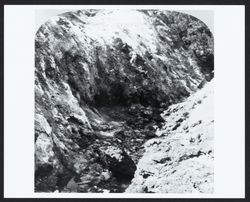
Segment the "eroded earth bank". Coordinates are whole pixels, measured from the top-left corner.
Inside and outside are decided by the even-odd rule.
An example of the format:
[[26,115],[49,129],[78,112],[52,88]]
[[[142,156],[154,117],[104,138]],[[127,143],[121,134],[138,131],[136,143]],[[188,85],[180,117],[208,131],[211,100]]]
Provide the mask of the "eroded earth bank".
[[106,192],[173,193],[192,192],[211,193],[213,189],[213,45],[213,36],[205,24],[192,16],[176,12],[149,10],[86,10],[64,13],[49,20],[40,27],[36,34],[35,45],[35,192]]

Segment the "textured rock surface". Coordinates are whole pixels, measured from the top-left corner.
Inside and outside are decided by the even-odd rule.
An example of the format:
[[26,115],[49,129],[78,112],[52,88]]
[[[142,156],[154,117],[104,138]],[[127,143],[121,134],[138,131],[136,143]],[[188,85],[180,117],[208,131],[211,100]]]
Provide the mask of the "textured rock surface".
[[[154,11],[85,10],[62,14],[51,19],[41,26],[36,34],[35,45],[35,144],[36,169],[35,191],[42,192],[52,192],[56,191],[71,192],[123,192],[128,185],[135,170],[135,165],[144,152],[143,142],[156,136],[155,131],[163,120],[159,114],[170,105],[181,101],[200,88],[213,77],[213,38],[205,24],[193,17],[176,12]],[[114,156],[111,151],[118,152]],[[117,173],[122,176],[118,178]]]
[[209,82],[202,90],[191,96],[184,102],[173,105],[163,113],[163,116],[166,121],[162,128],[157,131],[158,138],[150,139],[145,145],[145,153],[138,163],[136,173],[132,183],[126,191],[128,192],[165,193],[213,193],[213,176],[214,178],[213,165],[214,154],[213,145],[214,124],[213,109],[213,83]]

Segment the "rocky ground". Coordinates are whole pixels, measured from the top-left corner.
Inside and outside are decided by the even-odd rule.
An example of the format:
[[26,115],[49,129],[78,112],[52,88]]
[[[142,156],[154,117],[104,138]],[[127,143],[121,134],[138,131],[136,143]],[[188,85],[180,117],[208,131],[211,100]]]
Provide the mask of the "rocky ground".
[[213,193],[213,183],[214,179],[213,162],[214,157],[213,142],[214,126],[213,103],[213,83],[210,82],[200,91],[192,95],[184,102],[170,106],[162,115],[165,120],[164,125],[156,131],[157,137],[146,142],[145,146],[145,152],[139,162],[132,183],[126,191],[128,192],[161,193]]
[[[212,162],[213,152],[211,141],[212,137],[212,123],[203,122],[203,114],[195,113],[199,120],[194,124],[191,118],[194,110],[186,105],[192,104],[196,98],[193,94],[203,88],[213,77],[213,37],[206,25],[194,17],[176,12],[148,10],[131,10],[127,11],[111,10],[86,10],[82,11],[71,12],[56,16],[42,25],[36,34],[35,47],[35,192],[42,192],[156,192],[187,192],[195,190],[201,192],[211,192],[212,186],[213,166],[201,162]],[[196,104],[198,109],[205,105],[201,102],[208,100],[204,95]],[[192,166],[194,181],[188,178],[187,170],[192,171]],[[151,179],[157,179],[156,184],[149,185]],[[143,174],[144,166],[147,171],[151,170],[151,174]],[[159,145],[155,147],[150,145],[155,145],[154,141],[160,141]],[[186,186],[177,186],[183,182],[187,181]],[[209,136],[202,130],[208,130]],[[183,109],[177,108],[183,105]],[[176,173],[171,176],[170,172]],[[202,180],[207,180],[205,184]]]

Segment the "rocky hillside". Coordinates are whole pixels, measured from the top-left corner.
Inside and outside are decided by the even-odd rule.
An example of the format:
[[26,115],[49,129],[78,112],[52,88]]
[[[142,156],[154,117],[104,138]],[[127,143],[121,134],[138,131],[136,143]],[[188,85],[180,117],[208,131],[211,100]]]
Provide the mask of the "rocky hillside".
[[214,125],[213,102],[213,83],[211,82],[200,91],[192,95],[184,102],[170,106],[162,115],[165,121],[162,128],[158,129],[156,133],[158,137],[150,140],[144,145],[146,150],[143,156],[138,163],[136,172],[132,183],[126,191],[129,192],[164,193],[213,193],[213,162],[214,156],[213,143]]
[[[145,151],[143,144],[148,140],[155,137],[166,120],[159,114],[169,107],[184,100],[213,78],[213,36],[204,23],[191,16],[176,12],[149,10],[130,10],[126,11],[116,10],[86,10],[82,11],[71,12],[56,16],[42,25],[36,34],[35,43],[35,192],[124,192],[134,175],[138,161]],[[177,132],[179,123],[173,123]],[[132,183],[128,190],[134,191]],[[140,175],[140,170],[136,170],[136,176]]]

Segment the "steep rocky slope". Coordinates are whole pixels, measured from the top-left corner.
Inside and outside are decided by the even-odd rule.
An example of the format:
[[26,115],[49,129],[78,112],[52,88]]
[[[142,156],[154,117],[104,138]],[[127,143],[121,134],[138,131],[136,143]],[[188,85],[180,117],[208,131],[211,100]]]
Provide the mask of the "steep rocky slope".
[[156,133],[158,137],[150,140],[145,144],[145,153],[138,163],[136,173],[132,183],[126,191],[131,192],[166,193],[213,193],[213,161],[214,157],[213,142],[214,127],[213,104],[213,83],[210,82],[200,91],[192,95],[184,102],[173,105],[162,114],[165,122],[162,128],[158,129]]
[[64,192],[124,192],[134,175],[138,161],[144,153],[143,145],[147,140],[156,136],[156,130],[164,120],[159,114],[173,104],[183,101],[187,97],[198,90],[213,77],[213,36],[204,23],[191,16],[175,12],[148,10],[130,10],[126,11],[116,10],[85,10],[62,14],[51,19],[41,26],[36,34],[35,45],[35,191],[44,192],[52,192],[58,190]]

